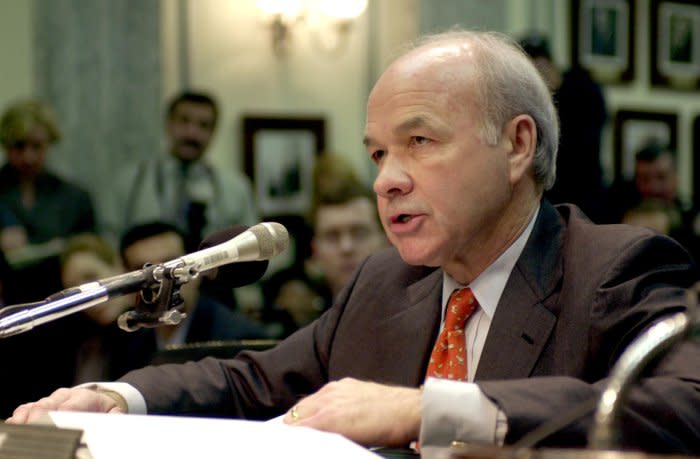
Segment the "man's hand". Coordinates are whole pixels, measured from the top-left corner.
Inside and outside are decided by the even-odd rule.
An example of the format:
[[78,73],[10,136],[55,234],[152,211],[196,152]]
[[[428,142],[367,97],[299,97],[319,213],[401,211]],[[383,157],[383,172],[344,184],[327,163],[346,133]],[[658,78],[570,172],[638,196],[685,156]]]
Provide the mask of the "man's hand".
[[284,422],[291,425],[311,427],[316,429],[338,433],[358,443],[368,446],[406,446],[412,441],[418,439],[421,417],[421,404],[422,394],[419,389],[385,385],[346,378],[339,381],[329,383],[315,393],[303,399],[285,415]]
[[9,423],[22,424],[38,421],[50,411],[83,411],[107,413],[126,413],[126,402],[116,393],[85,388],[61,388],[52,393],[49,397],[45,397],[35,402],[21,405],[15,409],[12,416],[5,421]]

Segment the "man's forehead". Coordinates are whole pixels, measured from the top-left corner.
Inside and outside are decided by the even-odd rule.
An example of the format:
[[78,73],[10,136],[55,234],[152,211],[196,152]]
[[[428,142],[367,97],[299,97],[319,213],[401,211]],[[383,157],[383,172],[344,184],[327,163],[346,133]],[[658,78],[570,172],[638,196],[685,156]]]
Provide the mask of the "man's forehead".
[[214,117],[214,110],[210,105],[202,103],[187,101],[182,101],[174,108],[173,112],[173,116],[182,116],[186,114],[190,116],[194,116],[212,118]]
[[125,249],[125,254],[130,264],[137,264],[141,265],[146,262],[159,263],[184,255],[185,252],[181,237],[175,233],[164,233],[146,238],[134,243]]
[[335,204],[326,204],[318,207],[316,223],[318,227],[322,227],[328,225],[351,221],[371,221],[374,217],[375,208],[374,203],[369,198],[359,197],[347,202]]
[[474,67],[470,62],[471,58],[462,53],[440,48],[427,48],[421,51],[412,52],[394,62],[382,75],[373,88],[368,99],[368,112],[385,104],[398,96],[405,95],[418,98],[422,95],[433,98],[440,94],[449,95],[457,90],[467,87],[472,79]]

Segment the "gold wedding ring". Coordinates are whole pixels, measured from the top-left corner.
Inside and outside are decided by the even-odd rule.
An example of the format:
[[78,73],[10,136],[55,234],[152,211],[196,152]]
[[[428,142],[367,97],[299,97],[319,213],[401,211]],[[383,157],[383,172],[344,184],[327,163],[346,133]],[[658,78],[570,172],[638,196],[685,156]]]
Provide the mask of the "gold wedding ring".
[[293,422],[296,422],[300,420],[300,414],[299,414],[297,405],[294,405],[290,410],[290,414]]

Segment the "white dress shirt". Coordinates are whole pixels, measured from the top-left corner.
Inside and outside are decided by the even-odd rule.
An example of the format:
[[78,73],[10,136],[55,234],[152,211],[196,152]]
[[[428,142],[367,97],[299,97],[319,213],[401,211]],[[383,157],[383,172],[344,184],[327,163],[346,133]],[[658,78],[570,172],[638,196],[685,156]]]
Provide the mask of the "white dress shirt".
[[507,421],[504,414],[481,391],[473,381],[488,332],[499,301],[512,271],[532,231],[539,210],[539,206],[524,231],[490,266],[468,285],[461,285],[445,273],[443,277],[442,302],[442,318],[451,293],[456,289],[470,287],[480,306],[465,325],[465,339],[467,344],[468,382],[464,382],[433,378],[428,378],[424,386],[420,440],[421,446],[449,446],[453,441],[488,444],[502,444],[507,432]]

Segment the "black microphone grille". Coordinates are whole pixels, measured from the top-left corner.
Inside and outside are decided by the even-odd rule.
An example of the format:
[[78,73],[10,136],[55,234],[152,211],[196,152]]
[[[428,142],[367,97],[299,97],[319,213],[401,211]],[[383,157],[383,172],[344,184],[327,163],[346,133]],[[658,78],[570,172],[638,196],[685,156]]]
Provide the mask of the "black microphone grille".
[[[224,285],[228,288],[234,288],[250,284],[259,280],[266,272],[269,263],[268,259],[227,264],[203,273],[202,276],[219,285]],[[217,231],[207,236],[201,243],[199,247],[200,250],[208,248],[228,241],[238,235],[249,229],[244,225],[236,225]]]

